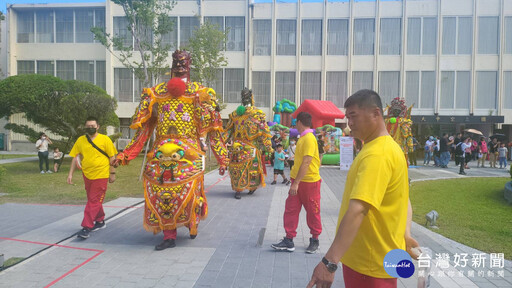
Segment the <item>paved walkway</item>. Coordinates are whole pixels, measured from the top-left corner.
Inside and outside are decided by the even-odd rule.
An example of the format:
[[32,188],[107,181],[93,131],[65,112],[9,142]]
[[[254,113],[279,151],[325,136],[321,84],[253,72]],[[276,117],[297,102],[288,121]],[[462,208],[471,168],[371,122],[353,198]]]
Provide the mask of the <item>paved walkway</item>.
[[[295,252],[275,252],[269,245],[278,241],[284,236],[282,216],[288,189],[283,185],[269,185],[252,195],[243,194],[241,200],[234,200],[228,177],[210,173],[205,176],[205,184],[209,205],[209,217],[200,223],[198,237],[191,241],[185,228],[178,229],[177,248],[156,252],[153,247],[162,240],[162,235],[153,235],[142,228],[142,198],[121,198],[107,203],[107,228],[93,233],[89,239],[83,241],[71,236],[78,231],[82,216],[83,206],[12,204],[0,205],[0,252],[5,254],[5,258],[34,256],[23,262],[0,273],[0,287],[305,287],[314,268],[333,240],[346,173],[332,167],[322,167],[321,174],[323,179],[321,207],[322,212],[323,232],[320,237],[320,253],[311,255],[304,253],[310,238],[303,211],[300,219]],[[512,263],[505,260],[504,276],[487,274],[479,275],[481,269],[465,268],[463,277],[458,274],[460,267],[449,266],[438,269],[434,260],[430,287],[512,287]],[[445,238],[415,223],[412,232],[422,245],[431,248],[434,254],[476,253],[480,252]],[[442,169],[424,166],[410,169],[410,175],[413,181],[433,179],[461,177],[455,168]],[[488,169],[468,169],[468,176],[499,176],[508,177],[508,170]],[[399,287],[416,287],[417,272],[412,278],[399,280]],[[336,273],[335,287],[344,287],[342,273]]]

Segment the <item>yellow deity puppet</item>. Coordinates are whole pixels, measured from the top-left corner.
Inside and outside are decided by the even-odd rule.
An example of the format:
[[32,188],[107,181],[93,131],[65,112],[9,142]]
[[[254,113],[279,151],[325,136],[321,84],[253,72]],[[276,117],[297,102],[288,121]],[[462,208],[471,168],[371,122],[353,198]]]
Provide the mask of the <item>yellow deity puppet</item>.
[[145,88],[142,93],[140,102],[130,127],[138,131],[122,153],[118,154],[115,164],[125,165],[137,156],[154,131],[156,138],[148,154],[143,174],[145,203],[143,224],[145,229],[155,234],[164,231],[164,241],[156,246],[155,250],[161,250],[175,246],[176,229],[183,226],[188,228],[191,239],[196,238],[199,221],[207,217],[207,202],[204,191],[204,180],[206,139],[208,139],[211,148],[220,166],[219,173],[223,174],[229,162],[222,136],[222,122],[214,90],[194,82],[190,82],[190,53],[178,50],[173,53],[172,79],[167,83],[162,83],[152,88]]
[[266,173],[263,149],[271,153],[273,151],[270,139],[271,135],[265,120],[265,113],[254,106],[254,102],[251,90],[244,88],[241,93],[242,99],[242,105],[229,115],[229,121],[227,127],[227,138],[226,143],[231,143],[230,149],[230,157],[229,172],[231,179],[232,188],[235,192],[235,199],[241,199],[240,193],[246,189],[249,190],[249,194],[253,194],[257,188],[265,186],[265,177]]
[[408,109],[405,104],[405,100],[397,97],[392,100],[391,105],[386,107],[387,115],[385,119],[386,126],[389,133],[394,140],[399,144],[403,151],[405,156],[408,164],[408,153],[413,151],[413,137],[411,128],[412,124],[411,115],[412,105]]

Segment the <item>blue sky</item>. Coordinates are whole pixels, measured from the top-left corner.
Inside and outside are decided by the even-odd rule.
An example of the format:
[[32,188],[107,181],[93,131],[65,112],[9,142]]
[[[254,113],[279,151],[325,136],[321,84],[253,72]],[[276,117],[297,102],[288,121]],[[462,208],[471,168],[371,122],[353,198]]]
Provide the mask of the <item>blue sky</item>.
[[7,5],[12,4],[21,4],[32,3],[30,4],[39,3],[37,4],[44,3],[76,3],[97,2],[103,2],[106,0],[0,0],[0,10],[5,13]]

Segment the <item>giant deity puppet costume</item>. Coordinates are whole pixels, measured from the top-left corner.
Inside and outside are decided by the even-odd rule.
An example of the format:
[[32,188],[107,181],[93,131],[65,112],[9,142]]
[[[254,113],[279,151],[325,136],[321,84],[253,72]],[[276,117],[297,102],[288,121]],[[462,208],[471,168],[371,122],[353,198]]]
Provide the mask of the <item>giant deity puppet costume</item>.
[[391,136],[399,145],[404,153],[407,163],[409,163],[408,158],[408,153],[414,153],[413,146],[412,123],[411,116],[412,104],[408,109],[403,98],[395,97],[391,102],[391,104],[386,107],[387,112],[387,116],[385,118],[386,127],[388,131]]
[[140,102],[130,127],[137,130],[135,136],[122,152],[118,154],[116,162],[125,165],[139,154],[155,129],[156,138],[148,154],[143,174],[145,203],[143,224],[145,229],[155,234],[163,230],[165,241],[155,246],[156,251],[175,246],[176,229],[183,226],[188,228],[192,239],[196,238],[199,221],[207,217],[207,202],[204,191],[204,179],[206,138],[220,166],[219,173],[223,174],[229,162],[222,136],[222,123],[214,90],[191,81],[189,68],[190,56],[189,52],[176,50],[173,54],[172,79],[167,83],[162,83],[152,88],[145,88],[142,93]]
[[229,171],[232,188],[235,192],[235,199],[241,199],[240,193],[246,189],[249,190],[249,194],[253,194],[257,188],[265,186],[265,177],[266,173],[263,153],[262,149],[272,153],[271,136],[269,129],[265,121],[265,113],[254,106],[252,91],[246,88],[241,91],[242,105],[229,115],[229,121],[227,127],[227,139],[226,143],[231,143],[230,150],[230,158]]

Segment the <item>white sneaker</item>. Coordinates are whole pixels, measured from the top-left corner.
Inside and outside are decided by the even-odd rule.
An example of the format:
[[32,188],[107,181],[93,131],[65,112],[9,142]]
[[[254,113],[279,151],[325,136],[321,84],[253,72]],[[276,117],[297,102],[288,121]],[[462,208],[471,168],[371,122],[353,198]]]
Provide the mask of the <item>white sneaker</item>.
[[52,174],[53,172],[49,170],[45,172],[48,174]]
[[42,170],[40,173],[43,174],[45,174],[45,171]]

